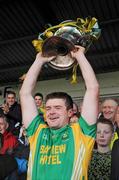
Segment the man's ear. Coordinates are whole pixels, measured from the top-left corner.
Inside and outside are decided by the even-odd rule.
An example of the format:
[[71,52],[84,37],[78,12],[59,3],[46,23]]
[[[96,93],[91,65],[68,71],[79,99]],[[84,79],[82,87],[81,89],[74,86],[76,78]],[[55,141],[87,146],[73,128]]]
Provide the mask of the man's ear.
[[69,109],[68,112],[68,116],[69,118],[73,116],[73,109]]

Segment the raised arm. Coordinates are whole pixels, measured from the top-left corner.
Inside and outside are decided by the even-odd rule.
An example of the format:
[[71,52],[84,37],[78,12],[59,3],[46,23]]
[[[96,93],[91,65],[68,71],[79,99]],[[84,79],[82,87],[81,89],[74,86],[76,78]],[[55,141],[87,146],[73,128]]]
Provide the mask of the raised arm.
[[98,110],[99,92],[99,86],[94,72],[90,64],[86,58],[84,54],[85,50],[83,47],[77,46],[76,47],[77,50],[75,52],[71,52],[73,57],[76,58],[79,64],[80,69],[84,80],[85,81],[86,91],[84,96],[82,110],[81,114],[87,122],[90,126],[91,125],[95,123],[96,123],[97,118],[98,114]]
[[39,74],[44,63],[49,61],[54,57],[49,58],[43,57],[41,53],[38,53],[34,62],[27,73],[24,81],[20,91],[20,99],[22,111],[22,114],[23,122],[26,129],[32,121],[34,117],[38,114],[37,108],[33,97],[33,91],[35,87],[37,80]]

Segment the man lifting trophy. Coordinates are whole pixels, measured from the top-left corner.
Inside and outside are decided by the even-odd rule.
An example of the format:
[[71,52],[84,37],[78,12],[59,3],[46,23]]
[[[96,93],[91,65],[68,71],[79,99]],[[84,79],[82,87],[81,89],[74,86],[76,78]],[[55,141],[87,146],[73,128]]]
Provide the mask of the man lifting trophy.
[[[79,18],[76,21],[65,21],[58,25],[49,28],[39,35],[38,40],[33,41],[33,43],[39,52],[36,56],[35,60],[28,71],[25,78],[20,91],[20,99],[22,110],[23,123],[26,130],[30,146],[30,151],[27,176],[27,179],[32,180],[88,180],[88,168],[95,141],[96,133],[96,123],[98,115],[99,85],[92,67],[86,57],[85,53],[93,41],[98,39],[100,32],[96,18],[88,18],[84,20]],[[46,117],[44,121],[40,118],[33,95],[39,75],[41,75],[42,68],[45,63],[49,63],[51,67],[61,70],[65,70],[78,64],[84,81],[85,91],[83,99],[81,115],[76,123],[70,123],[70,120],[73,114],[73,101],[71,96],[65,92],[61,92],[60,87],[58,92],[51,92],[45,96],[45,104]]]

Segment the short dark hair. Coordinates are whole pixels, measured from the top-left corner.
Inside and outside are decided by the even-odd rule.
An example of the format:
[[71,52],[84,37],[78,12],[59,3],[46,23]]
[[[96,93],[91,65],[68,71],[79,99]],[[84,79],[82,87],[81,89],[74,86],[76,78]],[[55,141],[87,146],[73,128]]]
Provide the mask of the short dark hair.
[[39,93],[35,93],[34,98],[37,96],[40,96],[43,100],[43,94]]
[[16,93],[13,91],[6,91],[6,97],[10,94],[14,95],[14,97],[16,97]]
[[48,94],[45,99],[45,105],[46,103],[49,99],[56,99],[56,98],[65,100],[65,102],[67,109],[68,110],[72,108],[73,108],[73,101],[71,97],[71,96],[64,92],[55,92]]
[[97,124],[101,123],[104,124],[108,124],[111,128],[112,132],[114,132],[114,126],[111,120],[107,119],[103,117],[102,117],[98,119]]

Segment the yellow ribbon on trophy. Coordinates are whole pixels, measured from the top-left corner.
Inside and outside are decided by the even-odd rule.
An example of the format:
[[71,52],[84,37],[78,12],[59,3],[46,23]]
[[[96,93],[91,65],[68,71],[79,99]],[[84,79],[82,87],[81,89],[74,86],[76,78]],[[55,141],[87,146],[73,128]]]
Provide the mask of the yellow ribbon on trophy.
[[77,69],[78,63],[74,65],[73,68],[72,75],[70,83],[73,84],[77,84],[78,80],[77,82]]
[[38,52],[42,51],[42,47],[44,40],[48,38],[53,36],[56,31],[57,30],[62,27],[67,26],[71,26],[75,27],[83,34],[89,34],[93,37],[92,38],[98,39],[100,35],[100,28],[99,30],[97,26],[96,28],[97,19],[94,17],[92,18],[90,17],[85,18],[87,19],[77,18],[77,21],[75,21],[63,22],[58,25],[47,28],[43,33],[40,33],[37,40],[33,40],[32,43],[34,47],[35,47],[37,52]]
[[[100,31],[97,20],[95,17],[88,17],[84,19],[80,18],[76,18],[78,19],[75,21],[70,20],[66,21],[63,22],[57,25],[53,26],[52,26],[48,28],[42,33],[40,33],[37,40],[33,40],[32,43],[35,48],[37,52],[41,52],[42,51],[42,47],[44,42],[46,39],[51,37],[54,36],[55,32],[60,28],[66,26],[70,26],[74,27],[78,30],[79,30],[82,36],[87,35],[89,35],[92,42],[94,40],[98,40],[98,39],[101,33],[101,29]],[[77,83],[77,68],[78,64],[76,62],[73,67],[72,77],[71,84],[73,84]]]

